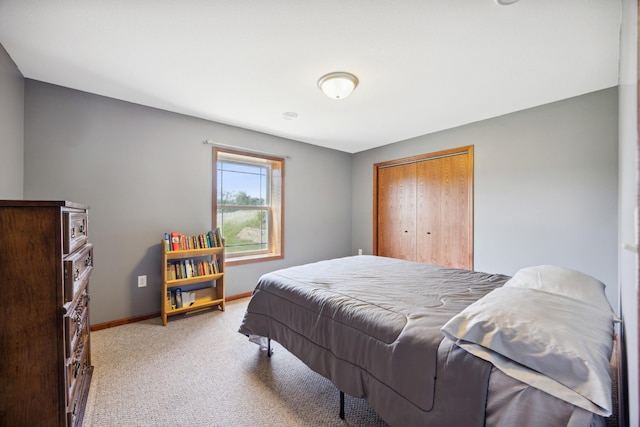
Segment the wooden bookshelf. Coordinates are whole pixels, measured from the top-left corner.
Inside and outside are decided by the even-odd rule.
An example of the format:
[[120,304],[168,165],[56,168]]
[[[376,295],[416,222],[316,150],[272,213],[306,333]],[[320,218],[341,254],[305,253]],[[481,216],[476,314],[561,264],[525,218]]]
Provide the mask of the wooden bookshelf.
[[[224,246],[208,248],[167,251],[163,240],[162,278],[161,311],[163,324],[165,327],[169,316],[218,307],[221,311],[225,311],[224,268]],[[195,264],[203,262],[217,263],[217,272],[213,274],[200,274],[182,278],[174,278],[170,275],[168,266],[177,262],[191,262]],[[173,306],[169,293],[181,290],[183,297],[183,307]],[[186,295],[194,295],[193,302],[186,298]]]

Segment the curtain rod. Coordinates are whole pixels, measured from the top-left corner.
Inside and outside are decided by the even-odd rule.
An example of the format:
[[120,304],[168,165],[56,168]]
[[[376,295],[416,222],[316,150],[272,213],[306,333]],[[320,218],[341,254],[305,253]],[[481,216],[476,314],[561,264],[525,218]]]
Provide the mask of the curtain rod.
[[276,157],[280,157],[289,159],[293,159],[291,155],[275,154],[268,152],[257,150],[249,149],[242,147],[225,144],[218,143],[210,139],[208,139],[202,142],[203,144],[217,147],[221,148],[236,149],[234,150],[244,151],[257,154],[261,154]]

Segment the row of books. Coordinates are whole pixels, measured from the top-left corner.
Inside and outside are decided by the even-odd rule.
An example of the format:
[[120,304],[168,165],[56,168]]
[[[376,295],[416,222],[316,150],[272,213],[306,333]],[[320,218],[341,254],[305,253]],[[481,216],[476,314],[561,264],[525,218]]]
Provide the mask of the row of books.
[[175,280],[217,274],[221,272],[220,263],[215,255],[212,260],[205,260],[183,259],[167,263],[167,280]]
[[179,308],[188,307],[195,303],[195,292],[183,292],[180,287],[175,289],[169,290],[167,292],[167,303],[170,309],[175,309]]
[[213,229],[206,234],[202,234],[195,236],[190,236],[176,232],[164,233],[164,239],[165,251],[169,252],[173,251],[210,248],[221,247],[223,242],[221,233],[219,228]]

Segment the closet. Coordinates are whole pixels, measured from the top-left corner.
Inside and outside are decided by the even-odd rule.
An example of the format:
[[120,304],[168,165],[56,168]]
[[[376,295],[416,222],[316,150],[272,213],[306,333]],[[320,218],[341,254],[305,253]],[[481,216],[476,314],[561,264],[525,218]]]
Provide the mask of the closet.
[[374,164],[374,254],[378,255],[458,268],[473,269],[473,145],[458,148]]

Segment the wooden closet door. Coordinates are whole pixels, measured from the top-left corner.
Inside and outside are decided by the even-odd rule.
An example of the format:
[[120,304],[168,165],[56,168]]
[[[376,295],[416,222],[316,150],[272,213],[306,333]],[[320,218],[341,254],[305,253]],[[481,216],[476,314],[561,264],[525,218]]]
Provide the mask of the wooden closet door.
[[473,145],[454,149],[380,163],[374,165],[374,254],[432,264],[473,270]]
[[377,206],[377,227],[378,231],[377,240],[377,255],[409,260],[416,260],[416,163],[399,165],[378,169]]
[[471,171],[468,152],[426,160],[417,163],[417,215],[416,238],[416,261],[425,263],[468,269],[473,269],[472,255],[471,198]]

